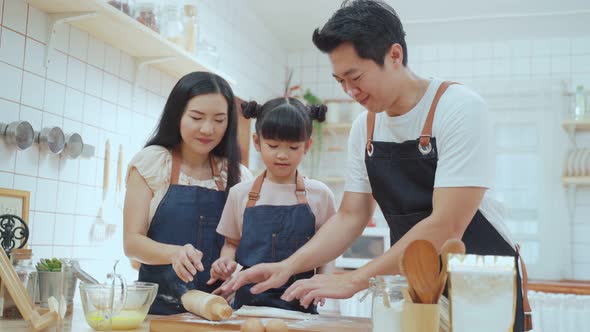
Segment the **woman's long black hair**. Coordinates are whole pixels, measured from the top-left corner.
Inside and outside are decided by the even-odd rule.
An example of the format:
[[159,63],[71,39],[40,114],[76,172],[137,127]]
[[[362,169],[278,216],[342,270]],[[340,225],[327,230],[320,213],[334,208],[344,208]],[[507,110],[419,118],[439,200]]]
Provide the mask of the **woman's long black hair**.
[[228,161],[226,194],[231,187],[240,181],[240,152],[237,133],[238,116],[233,92],[226,80],[215,74],[208,72],[194,72],[186,75],[179,80],[172,90],[165,105],[160,121],[154,133],[145,146],[159,145],[171,149],[176,148],[182,141],[180,130],[180,122],[188,102],[192,98],[196,96],[208,94],[220,94],[225,98],[228,105],[228,125],[225,133],[220,143],[210,152],[217,157],[226,158]]

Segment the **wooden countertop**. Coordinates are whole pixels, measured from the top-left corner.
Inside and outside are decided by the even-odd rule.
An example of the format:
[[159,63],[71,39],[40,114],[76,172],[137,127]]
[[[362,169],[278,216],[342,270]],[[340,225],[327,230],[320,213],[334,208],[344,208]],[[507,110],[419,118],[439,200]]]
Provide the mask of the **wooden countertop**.
[[[76,306],[73,311],[73,315],[67,317],[59,327],[53,326],[42,331],[44,332],[89,332],[94,331],[86,322],[83,313],[82,307]],[[354,330],[359,332],[364,331],[371,332],[371,324],[369,319],[364,318],[342,317],[328,317],[327,321],[336,322],[339,327],[338,331],[350,331],[342,328],[343,326],[355,326]],[[6,320],[0,319],[0,331],[21,332],[27,332],[34,331],[30,328],[28,323],[22,320]],[[149,332],[150,328],[149,321],[162,316],[152,315],[148,315],[146,319],[139,328],[131,331],[140,332]],[[332,326],[327,329],[313,327],[312,331],[333,331]],[[196,327],[190,331],[211,331],[211,326],[205,329]]]

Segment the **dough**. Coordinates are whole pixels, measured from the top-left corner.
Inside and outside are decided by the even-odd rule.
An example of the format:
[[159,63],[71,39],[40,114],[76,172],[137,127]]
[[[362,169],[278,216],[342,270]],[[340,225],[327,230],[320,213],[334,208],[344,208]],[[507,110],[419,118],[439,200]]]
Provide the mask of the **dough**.
[[288,332],[288,327],[286,323],[283,320],[279,319],[272,319],[267,322],[266,327],[266,332]]
[[282,309],[270,307],[256,306],[243,306],[234,313],[238,316],[263,317],[268,318],[294,319],[303,320],[310,319],[314,319],[316,315],[301,312]]
[[242,326],[241,327],[240,331],[243,332],[265,332],[265,328],[264,326],[258,318],[251,318],[247,320],[246,320]]

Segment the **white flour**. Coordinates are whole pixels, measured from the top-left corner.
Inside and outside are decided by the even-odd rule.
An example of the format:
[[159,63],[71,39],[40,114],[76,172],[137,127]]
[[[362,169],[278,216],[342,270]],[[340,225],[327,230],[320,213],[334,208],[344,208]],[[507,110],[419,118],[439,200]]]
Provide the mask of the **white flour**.
[[390,303],[390,307],[388,309],[381,301],[375,301],[374,303],[372,315],[372,332],[402,332],[402,321],[403,301],[393,302]]

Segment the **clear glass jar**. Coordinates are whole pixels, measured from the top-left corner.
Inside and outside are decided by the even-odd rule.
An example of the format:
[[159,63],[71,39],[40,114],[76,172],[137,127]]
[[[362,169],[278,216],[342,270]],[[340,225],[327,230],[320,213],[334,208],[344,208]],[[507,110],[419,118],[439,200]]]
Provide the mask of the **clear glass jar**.
[[159,14],[158,10],[157,1],[138,1],[135,8],[135,19],[151,29],[156,32],[160,32]]
[[[32,262],[32,253],[31,249],[13,249],[10,255],[10,261],[19,279],[23,284],[27,291],[27,295],[33,304],[38,293],[37,280],[37,274]],[[3,319],[21,319],[23,318],[7,290],[3,289],[3,306],[0,315]]]
[[184,47],[189,53],[194,55],[196,50],[196,45],[198,41],[198,27],[197,23],[198,21],[197,14],[197,10],[196,6],[189,4],[185,4],[183,8],[184,12],[184,16],[183,20],[184,26]]
[[165,1],[162,6],[161,11],[160,29],[160,33],[163,37],[172,42],[180,46],[184,45],[184,33],[183,18],[180,5],[175,1]]
[[586,98],[585,91],[583,85],[578,85],[576,89],[575,95],[574,116],[574,120],[581,120],[585,118],[586,106]]
[[369,289],[372,293],[372,332],[402,332],[402,315],[404,299],[401,291],[402,287],[407,287],[407,282],[404,276],[396,275],[384,275],[369,279],[370,285]]
[[108,3],[112,6],[123,12],[129,16],[134,16],[133,12],[134,6],[134,0],[109,0]]

